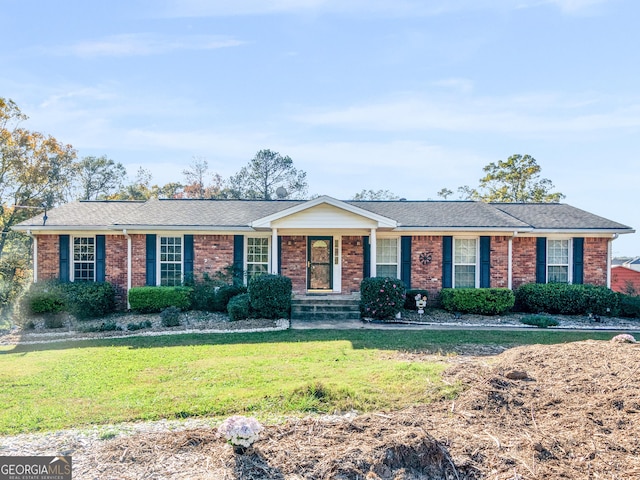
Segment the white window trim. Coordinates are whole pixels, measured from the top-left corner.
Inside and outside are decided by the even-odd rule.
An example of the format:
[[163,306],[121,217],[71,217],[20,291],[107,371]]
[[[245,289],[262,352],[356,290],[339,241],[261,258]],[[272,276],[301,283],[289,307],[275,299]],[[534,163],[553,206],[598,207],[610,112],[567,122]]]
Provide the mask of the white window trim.
[[161,238],[180,238],[182,250],[181,255],[181,278],[180,285],[184,284],[184,258],[185,254],[184,247],[184,235],[168,234],[157,234],[156,239],[156,286],[162,286],[161,275],[161,267],[162,263],[167,263],[176,264],[179,262],[161,262]]
[[566,265],[568,269],[567,280],[568,285],[573,283],[573,238],[564,236],[554,236],[552,237],[547,237],[547,244],[545,254],[545,283],[549,283],[549,266],[565,266],[565,264],[549,264],[549,241],[554,240],[568,240],[568,262]]
[[271,271],[272,259],[272,245],[271,235],[267,234],[251,234],[244,236],[243,249],[243,280],[245,285],[248,285],[249,278],[248,271],[249,262],[248,259],[248,243],[249,238],[258,238],[262,239],[266,238],[267,240],[268,259],[267,264],[267,274]]
[[[401,277],[401,236],[382,236],[378,235],[376,245],[375,259],[376,267],[376,272],[379,266],[396,265],[396,277],[399,278]],[[396,246],[397,254],[395,263],[378,263],[377,256],[377,249],[380,248],[380,242],[384,240],[393,240],[394,238],[396,241]]]
[[451,278],[452,288],[464,288],[462,287],[456,287],[456,265],[464,266],[473,265],[469,263],[460,264],[456,264],[455,260],[456,242],[459,240],[476,240],[476,249],[475,256],[476,260],[475,265],[475,269],[474,288],[480,288],[480,237],[476,236],[460,236],[458,237],[453,237],[452,254],[452,276]]
[[69,251],[70,261],[69,276],[70,282],[75,282],[75,263],[90,263],[88,262],[76,262],[75,260],[74,251],[75,239],[80,238],[92,238],[93,240],[94,251],[93,270],[93,279],[89,281],[96,282],[96,258],[97,254],[96,247],[96,235],[75,235],[70,238],[69,244],[70,253]]

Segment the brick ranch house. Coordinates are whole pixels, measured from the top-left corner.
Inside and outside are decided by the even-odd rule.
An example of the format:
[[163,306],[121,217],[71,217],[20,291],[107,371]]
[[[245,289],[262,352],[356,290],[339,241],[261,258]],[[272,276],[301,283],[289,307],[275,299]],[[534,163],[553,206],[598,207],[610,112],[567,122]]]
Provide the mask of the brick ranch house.
[[516,287],[529,282],[565,282],[611,286],[611,243],[619,234],[634,233],[631,228],[565,204],[495,204],[467,201],[341,201],[324,195],[311,200],[194,200],[104,201],[72,202],[49,211],[46,222],[42,214],[13,227],[34,239],[34,281],[57,279],[64,281],[109,281],[115,286],[124,305],[129,288],[148,285],[179,285],[188,274],[198,279],[233,265],[243,273],[243,281],[266,272],[289,276],[297,294],[319,293],[348,294],[358,291],[363,277],[390,276],[401,278],[409,288],[427,289],[434,295],[442,288]]

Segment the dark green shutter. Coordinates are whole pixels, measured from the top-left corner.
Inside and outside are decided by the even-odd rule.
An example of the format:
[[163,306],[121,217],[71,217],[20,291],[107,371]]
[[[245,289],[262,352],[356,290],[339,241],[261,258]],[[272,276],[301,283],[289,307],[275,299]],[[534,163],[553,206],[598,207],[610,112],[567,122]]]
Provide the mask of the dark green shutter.
[[584,238],[578,237],[573,239],[573,280],[572,280],[574,284],[584,284],[584,277],[583,279],[584,272]]
[[546,251],[547,241],[546,237],[538,237],[536,245],[536,283],[546,283],[546,270],[547,266],[546,259]]
[[59,235],[59,280],[62,282],[68,282],[70,279],[70,235]]
[[244,283],[244,235],[234,235],[233,265],[233,271],[234,283],[240,284]]
[[412,243],[412,236],[401,236],[401,279],[404,283],[407,289],[411,289],[411,275]]
[[157,247],[155,234],[146,234],[146,286],[156,286],[156,253]]
[[363,278],[369,278],[371,275],[371,268],[370,270],[371,262],[371,249],[368,236],[362,236],[363,253],[363,257],[364,261],[363,266]]
[[95,274],[95,278],[96,282],[104,282],[106,278],[106,246],[105,235],[96,235],[95,239],[96,257]]
[[189,234],[184,236],[184,284],[192,284],[194,280],[194,236]]
[[490,253],[491,237],[487,236],[480,236],[480,288],[490,288],[491,281],[490,274]]
[[281,236],[278,236],[277,253],[278,271],[278,275],[281,275],[282,267],[282,242],[283,240]]
[[443,247],[442,270],[442,288],[452,288],[453,283],[452,281],[453,259],[453,236],[443,236]]

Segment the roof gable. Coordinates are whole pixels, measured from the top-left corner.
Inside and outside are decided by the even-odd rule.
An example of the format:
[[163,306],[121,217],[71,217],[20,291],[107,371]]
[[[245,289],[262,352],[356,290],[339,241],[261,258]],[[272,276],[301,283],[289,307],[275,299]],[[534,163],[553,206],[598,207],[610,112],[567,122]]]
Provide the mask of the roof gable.
[[256,220],[250,224],[254,228],[269,228],[273,227],[286,228],[394,228],[398,225],[395,220],[358,207],[346,202],[341,201],[328,196],[322,196]]

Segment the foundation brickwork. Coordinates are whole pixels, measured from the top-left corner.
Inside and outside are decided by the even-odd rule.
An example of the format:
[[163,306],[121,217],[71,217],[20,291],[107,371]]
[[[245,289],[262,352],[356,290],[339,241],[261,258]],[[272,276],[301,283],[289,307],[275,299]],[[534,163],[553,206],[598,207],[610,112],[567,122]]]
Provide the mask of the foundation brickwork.
[[363,241],[363,237],[359,236],[342,236],[342,294],[348,294],[360,291],[360,285],[363,279],[364,257],[364,252]]
[[294,293],[301,294],[305,294],[307,287],[307,273],[306,269],[307,255],[307,236],[282,236],[282,243],[280,271],[281,275],[290,278],[292,282],[292,289]]

